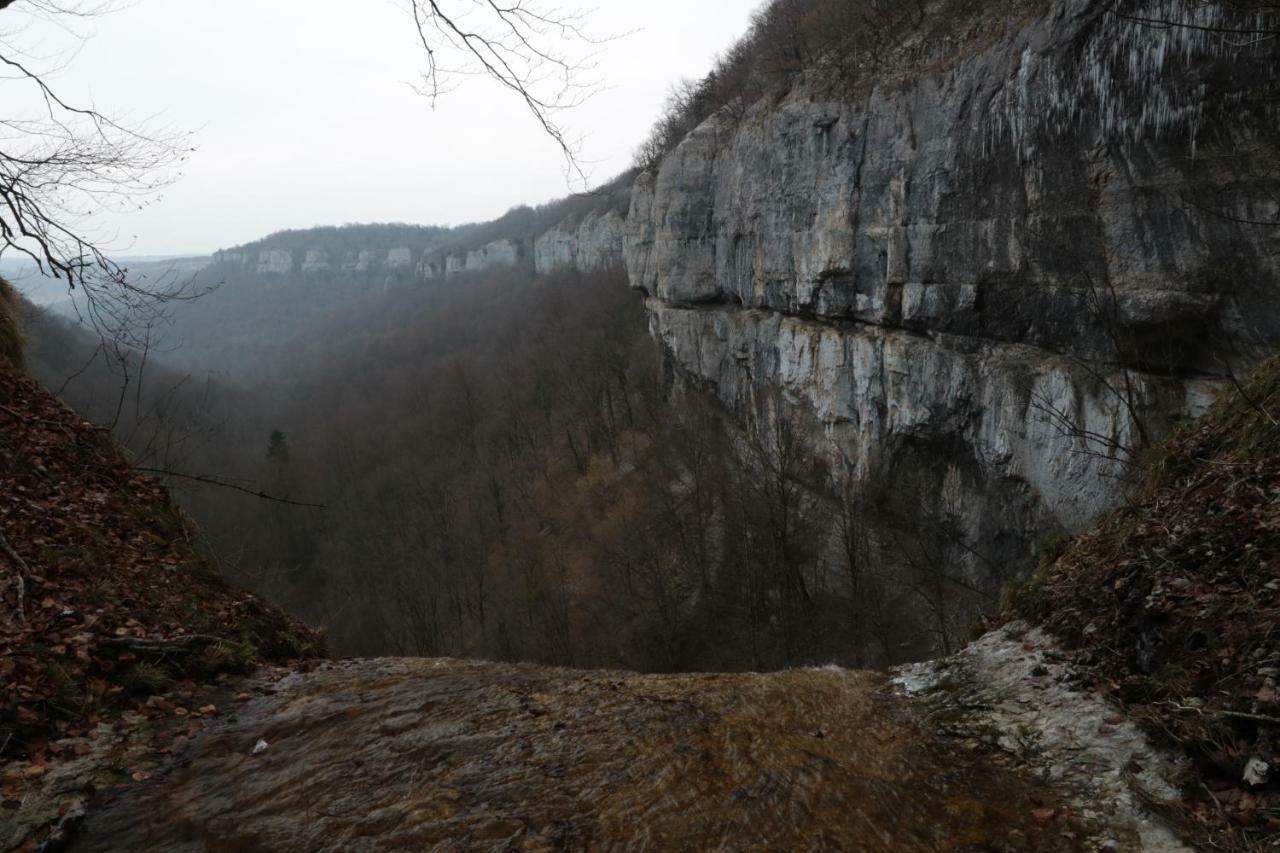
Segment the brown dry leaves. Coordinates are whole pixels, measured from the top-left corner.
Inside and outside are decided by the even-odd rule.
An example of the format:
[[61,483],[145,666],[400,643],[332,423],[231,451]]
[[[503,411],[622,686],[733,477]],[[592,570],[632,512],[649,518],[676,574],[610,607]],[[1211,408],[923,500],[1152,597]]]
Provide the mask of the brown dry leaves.
[[[7,759],[0,784],[0,799],[15,796],[23,783],[40,778],[58,761],[87,754],[100,723],[107,719],[127,727],[127,720],[148,720],[181,713],[195,722],[218,711],[199,695],[202,682],[213,682],[222,671],[243,669],[263,653],[283,659],[314,644],[314,636],[253,596],[226,586],[194,554],[189,526],[158,482],[132,471],[106,433],[84,421],[33,382],[0,367],[0,533],[12,554],[0,547],[0,758]],[[187,648],[153,645],[197,636],[203,639]],[[191,707],[150,694],[191,697]],[[22,576],[25,595],[19,598],[18,577]]]
[[[1158,736],[1184,747],[1195,761],[1201,777],[1192,785],[1182,818],[1228,845],[1280,831],[1280,692],[1280,425],[1280,360],[1273,359],[1241,390],[1228,390],[1210,414],[1174,435],[1156,455],[1133,499],[1089,534],[1078,539],[1053,568],[1047,583],[1043,621],[1077,649],[1080,662]],[[1242,782],[1244,766],[1257,758],[1273,767],[1269,784],[1253,787]]]

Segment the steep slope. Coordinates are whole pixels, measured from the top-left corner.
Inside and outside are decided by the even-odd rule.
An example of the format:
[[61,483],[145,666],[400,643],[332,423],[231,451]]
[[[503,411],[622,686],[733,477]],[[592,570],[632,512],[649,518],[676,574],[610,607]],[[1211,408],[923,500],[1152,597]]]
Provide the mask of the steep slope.
[[1280,359],[1271,359],[1247,382],[1227,392],[1206,417],[1179,431],[1152,453],[1134,498],[1068,546],[1063,554],[1013,597],[1017,608],[1061,636],[1075,651],[1074,659],[1103,687],[1166,742],[1177,744],[1193,757],[1206,787],[1196,791],[1182,816],[1200,825],[1217,826],[1220,816],[1228,816],[1246,835],[1280,831],[1280,640],[1275,631],[1280,622]]
[[199,728],[197,708],[209,706],[215,692],[230,690],[228,677],[247,673],[264,659],[286,660],[315,653],[316,637],[275,609],[223,583],[192,547],[188,523],[156,482],[133,471],[105,432],[86,422],[12,367],[0,364],[0,761],[0,796],[3,800],[0,841],[7,849],[42,839],[51,824],[76,815],[89,790],[126,780],[152,760],[138,746],[158,732],[148,718],[171,718],[192,733]]

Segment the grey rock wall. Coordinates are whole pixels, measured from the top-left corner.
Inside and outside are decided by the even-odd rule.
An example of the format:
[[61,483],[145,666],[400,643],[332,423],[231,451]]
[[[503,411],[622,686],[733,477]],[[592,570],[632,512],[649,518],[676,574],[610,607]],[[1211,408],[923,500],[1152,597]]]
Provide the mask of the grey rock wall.
[[626,221],[619,213],[611,210],[602,214],[594,212],[588,213],[578,225],[562,224],[539,236],[534,243],[534,256],[535,270],[542,275],[561,269],[577,269],[583,272],[622,267],[623,262]]
[[[1038,536],[1058,526],[1077,530],[1121,495],[1125,454],[1103,446],[1139,444],[1138,424],[1153,436],[1202,411],[1222,377],[1224,357],[1238,361],[1280,341],[1280,229],[1244,224],[1280,214],[1280,152],[1274,108],[1242,109],[1275,84],[1275,50],[1225,54],[1198,33],[1127,26],[1091,0],[1059,0],[994,37],[959,18],[956,39],[938,48],[908,44],[911,63],[851,95],[810,80],[736,121],[713,117],[694,132],[652,173],[638,177],[626,226],[625,259],[632,285],[647,292],[653,331],[684,375],[705,386],[749,423],[766,423],[781,411],[804,417],[816,449],[872,489],[910,490],[922,505],[961,518],[968,543],[983,555],[968,566],[1024,564]],[[1103,440],[1091,442],[1065,428],[1067,423]],[[1167,2],[1152,2],[1151,15],[1168,15]]]
[[427,280],[450,277],[462,273],[471,273],[494,269],[517,267],[526,261],[528,243],[510,239],[500,239],[486,244],[474,250],[452,253],[442,256],[429,254],[423,257],[418,269],[419,274]]
[[260,274],[270,274],[283,275],[291,273],[294,268],[294,261],[291,252],[280,250],[264,250],[259,253],[256,271]]
[[334,256],[322,249],[314,248],[293,252],[281,249],[264,249],[257,252],[219,251],[212,256],[211,264],[216,267],[229,267],[268,276],[286,276],[300,273],[305,275],[326,274],[338,270],[345,273],[403,272],[413,267],[417,252],[407,246],[386,251],[361,250],[346,253],[345,257]]

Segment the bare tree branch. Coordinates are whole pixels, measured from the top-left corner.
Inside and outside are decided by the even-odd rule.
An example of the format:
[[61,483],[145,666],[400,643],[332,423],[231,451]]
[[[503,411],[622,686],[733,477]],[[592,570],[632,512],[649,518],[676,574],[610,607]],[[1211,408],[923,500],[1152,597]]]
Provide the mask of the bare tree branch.
[[[426,55],[426,67],[417,90],[434,104],[441,95],[450,90],[452,76],[485,75],[522,101],[543,132],[553,140],[565,158],[567,175],[573,182],[587,183],[580,156],[580,140],[572,138],[558,116],[583,103],[601,88],[595,73],[594,51],[612,38],[595,39],[585,31],[585,12],[543,9],[533,0],[508,0],[507,4],[488,0],[463,0],[448,10],[439,0],[409,0],[419,41]],[[456,68],[446,66],[450,52],[462,63]],[[570,45],[566,53],[555,45]]]
[[61,280],[80,293],[84,317],[105,337],[128,342],[129,331],[137,320],[157,319],[167,301],[194,296],[186,286],[140,280],[111,258],[109,240],[95,233],[90,222],[104,211],[146,206],[177,177],[177,169],[191,152],[188,134],[135,126],[88,105],[78,104],[53,88],[49,75],[56,70],[21,46],[17,37],[29,23],[41,22],[59,25],[77,44],[86,38],[70,25],[111,11],[111,3],[82,0],[4,0],[0,5],[11,28],[0,33],[0,70],[9,71],[0,81],[8,106],[0,124],[0,256],[7,252],[30,258],[42,274]]
[[316,509],[327,509],[327,505],[314,503],[300,502],[277,496],[271,495],[260,490],[255,490],[209,476],[190,474],[159,468],[135,466],[133,470],[185,480],[232,490],[264,500],[291,506]]
[[1139,3],[1136,7],[1131,0],[1115,0],[1107,11],[1123,20],[1157,29],[1180,29],[1225,36],[1252,37],[1250,41],[1236,46],[1246,47],[1280,36],[1280,4],[1271,0],[1183,0],[1181,16],[1176,17],[1156,16],[1160,13],[1145,13]]

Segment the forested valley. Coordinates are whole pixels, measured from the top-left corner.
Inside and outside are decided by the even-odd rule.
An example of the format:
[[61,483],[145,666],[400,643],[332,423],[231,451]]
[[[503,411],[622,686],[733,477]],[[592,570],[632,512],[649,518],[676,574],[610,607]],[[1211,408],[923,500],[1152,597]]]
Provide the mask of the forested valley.
[[[324,629],[335,653],[439,655],[668,671],[775,668],[806,663],[880,666],[956,649],[996,601],[1004,577],[994,562],[981,580],[954,568],[974,550],[958,522],[962,507],[919,499],[930,477],[906,489],[900,473],[885,471],[874,494],[804,442],[816,426],[776,391],[758,392],[750,411],[727,411],[650,336],[641,292],[630,291],[620,257],[591,271],[538,274],[527,256],[508,266],[444,275],[446,261],[503,241],[526,248],[551,228],[574,227],[588,216],[626,215],[636,174],[655,167],[685,135],[714,112],[736,120],[767,91],[783,91],[804,68],[829,65],[846,84],[863,72],[842,60],[842,44],[866,53],[873,35],[918,27],[918,10],[792,2],[764,4],[746,32],[700,80],[677,83],[630,170],[589,192],[537,207],[517,207],[493,221],[451,228],[376,223],[286,231],[212,257],[141,266],[133,272],[141,288],[173,298],[145,317],[114,316],[110,302],[27,312],[28,363],[41,380],[86,417],[115,433],[139,469],[160,476],[195,521],[206,552],[226,574]],[[867,535],[888,516],[917,535],[891,539]]]
[[[198,299],[177,305],[137,348],[105,345],[65,318],[29,307],[26,324],[32,370],[94,421],[115,430],[140,468],[160,474],[198,524],[207,550],[230,578],[254,588],[325,630],[333,652],[457,656],[663,671],[775,668],[802,663],[884,664],[955,639],[963,628],[955,590],[924,582],[890,586],[874,571],[856,500],[800,443],[786,417],[762,437],[748,438],[696,384],[672,371],[648,333],[641,294],[629,289],[622,271],[544,275],[514,266],[425,283],[409,279],[375,282],[353,275],[233,278]],[[926,603],[940,592],[938,619],[911,624],[895,595]],[[200,371],[191,362],[231,367]]]

